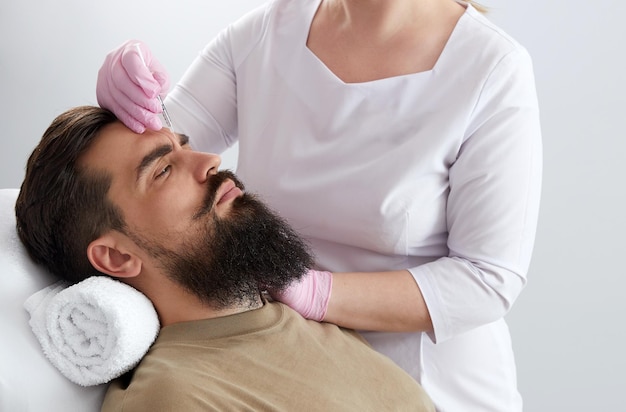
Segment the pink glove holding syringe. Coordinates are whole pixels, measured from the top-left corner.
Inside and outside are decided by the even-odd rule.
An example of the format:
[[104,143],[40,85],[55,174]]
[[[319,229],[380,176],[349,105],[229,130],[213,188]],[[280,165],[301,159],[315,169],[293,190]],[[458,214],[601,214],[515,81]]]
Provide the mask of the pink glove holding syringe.
[[136,133],[143,133],[146,129],[155,130],[160,130],[163,125],[159,116],[163,109],[159,96],[165,94],[169,88],[169,77],[163,66],[153,57],[151,52],[145,44],[136,40],[130,40],[108,53],[98,73],[96,92],[99,105],[104,108],[111,110],[124,124]]

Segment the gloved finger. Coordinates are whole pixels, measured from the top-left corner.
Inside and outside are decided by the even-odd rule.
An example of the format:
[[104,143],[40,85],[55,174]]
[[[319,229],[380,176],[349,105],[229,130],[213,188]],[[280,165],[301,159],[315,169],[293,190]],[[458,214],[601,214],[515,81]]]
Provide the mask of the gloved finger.
[[121,104],[126,112],[133,111],[132,105],[137,105],[147,109],[155,114],[161,112],[161,106],[156,98],[151,98],[144,93],[143,89],[132,80],[123,66],[119,57],[128,46],[124,45],[107,55],[105,62],[98,71],[97,85],[96,90],[101,106],[109,109],[117,114],[117,106]]
[[157,77],[162,78],[164,74],[164,69],[153,57],[148,47],[142,42],[137,41],[126,46],[122,51],[120,58],[121,64],[130,80],[141,88],[147,97],[154,98],[162,91],[162,84],[154,77],[155,67],[155,62],[159,69],[159,73]]
[[165,96],[169,89],[170,85],[169,76],[167,71],[163,65],[155,58],[151,51],[146,44],[138,40],[134,45],[136,50],[137,46],[140,49],[145,63],[150,70],[155,80],[159,83],[161,88],[159,92],[160,95]]
[[[161,82],[162,73],[158,74],[159,81],[153,75],[148,65],[142,58],[147,57],[147,62],[152,63],[153,59],[150,50],[144,44],[135,40],[129,40],[107,54],[105,60],[98,73],[96,92],[99,105],[110,110],[125,124],[135,132],[142,133],[146,128],[158,130],[162,127],[161,121],[157,114],[162,111],[161,103],[156,98],[162,89]],[[159,72],[163,70],[159,64]]]
[[161,88],[159,93],[161,96],[165,96],[168,93],[170,86],[169,76],[165,68],[161,64],[161,63],[152,56],[150,63],[148,63],[153,75],[154,79],[159,83]]
[[162,109],[160,104],[156,98],[160,90],[160,85],[155,88],[156,94],[151,96],[145,92],[145,89],[136,83],[136,79],[133,79],[127,75],[126,71],[122,70],[112,70],[110,78],[106,79],[109,90],[116,96],[119,103],[122,104],[127,111],[133,111],[131,105],[138,106],[137,110],[142,108],[154,113],[160,113]]
[[161,121],[157,114],[138,105],[132,100],[122,91],[115,89],[115,85],[111,84],[107,87],[103,87],[97,95],[99,105],[110,109],[116,116],[121,121],[128,127],[136,133],[143,133],[146,128],[153,130],[160,130],[162,126]]
[[106,108],[112,111],[118,119],[134,132],[140,134],[144,132],[146,128],[143,124],[132,117],[122,106],[118,104],[112,105],[113,99],[108,89],[102,89],[97,95],[97,99],[98,103],[101,107]]

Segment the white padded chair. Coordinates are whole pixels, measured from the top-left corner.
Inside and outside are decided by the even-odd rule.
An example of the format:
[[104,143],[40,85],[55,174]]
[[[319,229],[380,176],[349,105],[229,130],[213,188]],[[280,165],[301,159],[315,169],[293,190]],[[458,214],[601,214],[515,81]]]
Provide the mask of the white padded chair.
[[15,412],[65,412],[69,411],[92,412],[99,412],[107,385],[82,387],[73,383],[63,376],[45,357],[37,340],[28,323],[28,314],[23,306],[24,301],[35,292],[53,283],[55,279],[45,270],[30,260],[16,233],[14,208],[19,189],[0,189],[0,274],[1,278],[0,295],[0,330],[2,334],[0,341],[0,411]]

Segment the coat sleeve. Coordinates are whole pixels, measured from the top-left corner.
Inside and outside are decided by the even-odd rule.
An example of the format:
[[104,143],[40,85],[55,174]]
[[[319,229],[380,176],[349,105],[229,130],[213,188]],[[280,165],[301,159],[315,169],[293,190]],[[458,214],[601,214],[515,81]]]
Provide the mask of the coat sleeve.
[[538,106],[531,59],[526,50],[520,47],[504,56],[488,76],[472,115],[459,153],[449,172],[450,189],[446,211],[449,255],[433,262],[410,269],[421,289],[433,320],[434,332],[430,337],[436,342],[440,342],[479,326],[492,322],[503,317],[511,307],[525,284],[533,247],[538,216],[541,186],[542,160],[541,136]]
[[238,137],[237,68],[253,48],[257,46],[267,26],[267,8],[263,6],[248,13],[218,34],[215,39],[208,43],[192,63],[166,99],[167,106],[177,132],[183,133],[189,136],[192,147],[196,150],[215,153],[221,153],[235,143]]

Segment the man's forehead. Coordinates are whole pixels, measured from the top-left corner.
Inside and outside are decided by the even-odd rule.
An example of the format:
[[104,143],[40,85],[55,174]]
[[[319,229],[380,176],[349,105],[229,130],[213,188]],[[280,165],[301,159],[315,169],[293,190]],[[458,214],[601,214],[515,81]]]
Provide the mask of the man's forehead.
[[104,145],[112,144],[113,145],[122,145],[122,141],[124,146],[147,150],[154,146],[170,142],[174,139],[175,135],[168,129],[164,128],[158,131],[147,130],[141,134],[135,133],[120,122],[115,122],[105,127],[101,132],[100,139]]
[[171,144],[173,134],[165,129],[158,131],[147,131],[142,134],[136,134],[120,122],[116,122],[104,127],[94,141],[87,153],[96,158],[103,160],[114,157],[120,164],[125,160],[141,159],[145,153],[151,151],[154,147],[166,144]]

